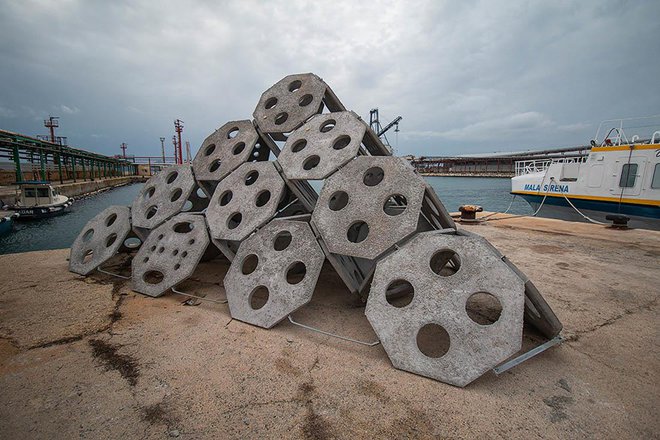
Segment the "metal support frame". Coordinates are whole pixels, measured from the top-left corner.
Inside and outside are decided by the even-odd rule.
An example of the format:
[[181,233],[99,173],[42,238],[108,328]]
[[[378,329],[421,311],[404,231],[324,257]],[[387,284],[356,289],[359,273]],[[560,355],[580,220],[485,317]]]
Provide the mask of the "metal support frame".
[[499,375],[524,362],[554,346],[562,343],[566,339],[561,335],[557,335],[557,336],[534,348],[512,359],[507,361],[492,369],[495,374]]
[[308,330],[332,337],[349,342],[350,342],[370,347],[378,346],[381,342],[378,340],[371,342],[362,341],[354,339],[340,335],[329,332],[313,327],[300,323],[294,320],[291,314],[287,316],[289,321],[292,324]]

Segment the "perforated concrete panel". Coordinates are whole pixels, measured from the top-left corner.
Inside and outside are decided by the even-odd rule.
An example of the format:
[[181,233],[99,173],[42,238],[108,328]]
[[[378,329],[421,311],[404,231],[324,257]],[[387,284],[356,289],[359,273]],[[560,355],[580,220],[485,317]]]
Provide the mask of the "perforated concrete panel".
[[[193,169],[196,180],[203,185],[210,195],[216,184],[242,164],[252,159],[253,150],[257,144],[258,135],[250,120],[243,120],[239,121],[231,121],[225,124],[205,139],[193,161]],[[266,150],[268,148],[265,144],[262,148]]]
[[181,212],[189,201],[190,210],[198,211],[204,208],[208,202],[208,199],[200,198],[197,194],[198,187],[193,175],[190,165],[180,165],[166,168],[152,177],[145,183],[143,188],[133,201],[132,210],[132,222],[135,232],[144,240],[150,231],[171,217]]
[[130,208],[123,206],[112,206],[107,208],[90,220],[81,231],[71,247],[69,261],[69,271],[83,275],[87,275],[115,255],[131,232],[130,213]]
[[314,116],[301,127],[291,134],[277,159],[286,177],[290,179],[324,179],[356,156],[357,157],[367,126],[351,112],[337,112]]
[[242,165],[219,183],[210,201],[206,214],[208,225],[213,239],[237,241],[243,240],[249,234],[269,221],[276,214],[278,205],[285,191],[285,183],[277,171],[273,162],[251,162]]
[[276,219],[240,244],[241,245],[224,280],[231,316],[236,319],[265,328],[270,328],[311,300],[324,260],[324,254],[306,222]]
[[158,297],[190,276],[198,265],[210,242],[203,215],[183,213],[172,218],[157,228],[153,230],[134,258],[132,266],[132,274],[133,290],[154,297]]
[[425,189],[424,182],[405,159],[385,156],[379,157],[360,156],[347,164],[325,181],[312,217],[312,221],[320,233],[330,252],[369,259],[374,259],[398,242],[406,238],[416,230]]
[[312,73],[288,75],[263,93],[253,114],[255,120],[260,129],[280,140],[285,140],[279,134],[291,132],[299,127],[313,115],[322,112],[324,100],[332,111],[344,110],[342,106],[331,92],[327,93],[329,87],[317,76]]
[[[458,386],[465,386],[521,349],[524,301],[524,283],[493,251],[485,239],[477,236],[462,236],[432,232],[417,235],[398,250],[378,262],[365,313],[395,367]],[[492,310],[478,302],[472,308],[473,298],[484,297],[502,308],[498,319],[493,322],[484,318],[492,315]],[[385,298],[389,287],[391,292],[409,282],[414,290],[413,298]],[[456,270],[449,269],[453,260]]]

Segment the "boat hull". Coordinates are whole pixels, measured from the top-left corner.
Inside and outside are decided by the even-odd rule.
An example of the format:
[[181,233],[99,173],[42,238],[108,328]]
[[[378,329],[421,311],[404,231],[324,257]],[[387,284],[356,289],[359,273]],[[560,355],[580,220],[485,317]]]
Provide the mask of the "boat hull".
[[[594,220],[610,224],[612,222],[604,218],[609,214],[623,214],[630,218],[628,226],[634,228],[660,230],[660,206],[610,202],[606,201],[585,200],[571,197],[570,201],[580,212]],[[572,221],[587,221],[562,197],[548,196],[538,214],[540,216]],[[527,201],[535,212],[543,201],[544,195],[519,194],[513,193]]]
[[18,220],[32,220],[58,216],[70,211],[72,203],[68,202],[64,204],[44,207],[8,207],[7,209],[11,210],[19,214]]

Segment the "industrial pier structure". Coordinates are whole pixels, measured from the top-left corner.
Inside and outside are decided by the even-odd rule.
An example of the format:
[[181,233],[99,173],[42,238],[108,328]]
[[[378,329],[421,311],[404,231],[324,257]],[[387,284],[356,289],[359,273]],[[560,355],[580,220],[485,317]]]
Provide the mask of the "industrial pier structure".
[[582,157],[589,153],[591,146],[579,146],[557,149],[505,153],[475,154],[459,156],[423,156],[419,157],[409,156],[408,159],[421,175],[442,176],[509,177],[515,176],[515,165],[516,161],[537,160],[550,160],[555,158]]
[[[56,174],[53,180],[59,180],[62,184],[66,179],[75,182],[79,180],[91,180],[110,177],[130,176],[138,174],[138,166],[123,158],[111,157],[71,147],[47,140],[35,138],[0,129],[0,159],[8,159],[13,161],[15,169],[15,182],[37,178],[44,180],[51,180],[49,174]],[[24,176],[23,166],[27,164],[39,164],[38,176]],[[34,167],[30,166],[30,173]]]

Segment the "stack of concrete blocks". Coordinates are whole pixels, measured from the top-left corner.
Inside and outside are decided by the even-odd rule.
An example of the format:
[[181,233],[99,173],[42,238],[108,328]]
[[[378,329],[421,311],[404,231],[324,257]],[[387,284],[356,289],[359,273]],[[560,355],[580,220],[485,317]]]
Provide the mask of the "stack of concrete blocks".
[[[314,74],[289,75],[262,94],[252,120],[229,121],[204,140],[191,166],[170,167],[149,180],[130,208],[112,207],[97,216],[85,227],[72,247],[70,269],[85,276],[123,249],[126,237],[137,236],[144,242],[132,261],[133,289],[146,295],[159,296],[191,276],[200,261],[220,252],[232,263],[224,281],[231,317],[269,329],[310,301],[326,257],[350,291],[366,301],[366,316],[395,367],[462,387],[521,350],[523,320],[530,322],[549,338],[558,335],[562,325],[529,279],[483,238],[458,229],[436,194],[407,161],[394,156],[357,114],[347,110],[327,84]],[[499,315],[489,321],[472,312],[471,301],[484,295],[499,306]],[[438,350],[423,349],[428,333]],[[324,181],[319,195],[309,183],[313,180]]]

